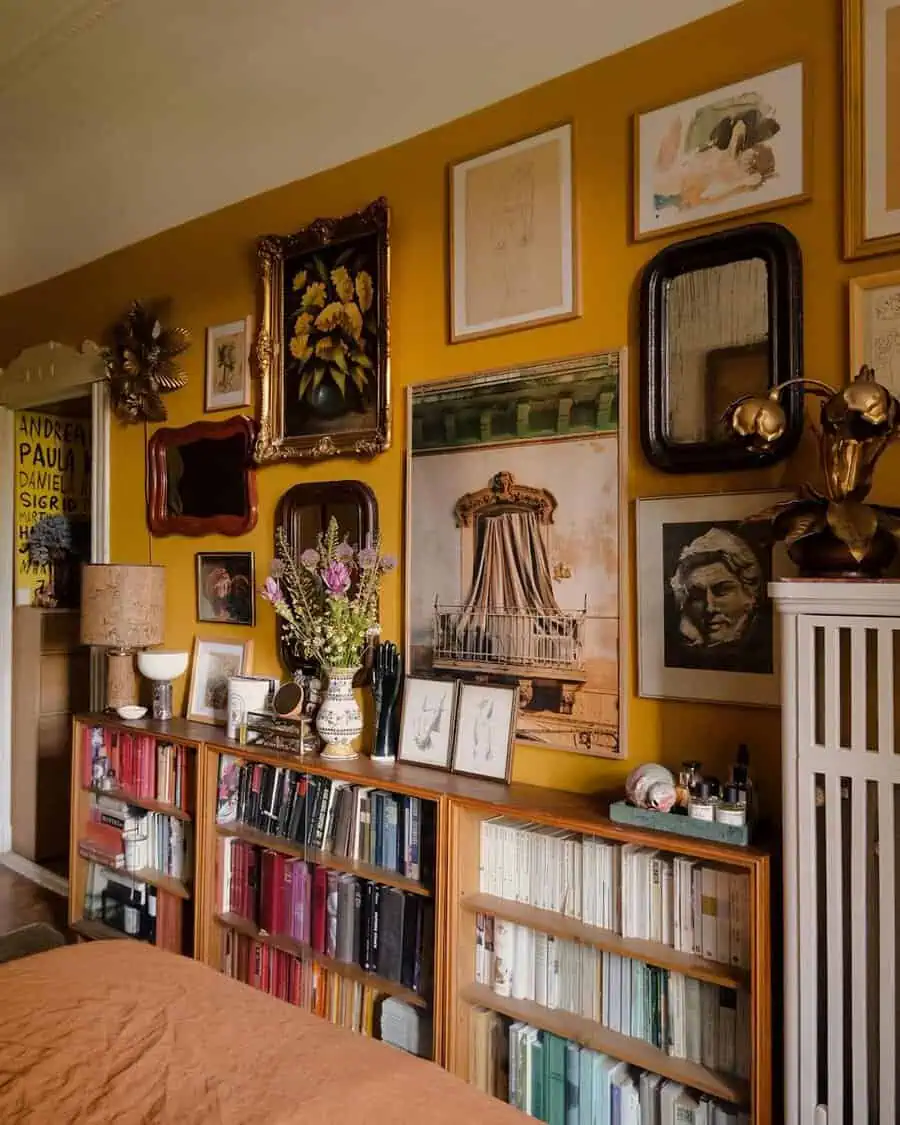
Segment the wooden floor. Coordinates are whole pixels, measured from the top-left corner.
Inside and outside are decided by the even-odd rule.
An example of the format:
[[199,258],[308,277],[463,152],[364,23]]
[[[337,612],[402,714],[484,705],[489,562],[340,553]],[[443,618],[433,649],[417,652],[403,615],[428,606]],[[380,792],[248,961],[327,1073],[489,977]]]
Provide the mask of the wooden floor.
[[48,922],[65,935],[67,931],[67,899],[0,865],[0,935],[33,922]]

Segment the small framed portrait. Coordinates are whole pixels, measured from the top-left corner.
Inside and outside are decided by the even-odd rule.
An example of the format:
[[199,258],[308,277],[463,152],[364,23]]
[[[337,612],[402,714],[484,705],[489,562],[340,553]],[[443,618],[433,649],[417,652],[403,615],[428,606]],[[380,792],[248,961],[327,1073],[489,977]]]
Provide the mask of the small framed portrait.
[[454,748],[452,764],[453,772],[508,782],[511,774],[513,749],[518,705],[518,686],[463,683],[460,689],[454,740]]
[[212,412],[246,406],[251,403],[251,378],[249,358],[252,335],[252,316],[241,320],[213,327],[207,329],[205,393],[205,412]]
[[221,552],[217,553],[196,553],[197,621],[204,623],[217,623],[250,626],[255,625],[255,602],[254,557],[253,552]]
[[448,770],[450,765],[459,686],[458,681],[408,676],[404,684],[398,760]]
[[253,641],[241,642],[213,640],[195,637],[186,712],[188,720],[224,725],[227,718],[228,681],[230,677],[249,673],[251,669],[253,646]]
[[768,596],[769,581],[794,573],[782,544],[772,546],[769,525],[744,520],[791,494],[766,492],[656,498],[637,501],[638,610],[639,630],[639,691],[641,696],[756,705],[777,705],[779,699],[773,607]]

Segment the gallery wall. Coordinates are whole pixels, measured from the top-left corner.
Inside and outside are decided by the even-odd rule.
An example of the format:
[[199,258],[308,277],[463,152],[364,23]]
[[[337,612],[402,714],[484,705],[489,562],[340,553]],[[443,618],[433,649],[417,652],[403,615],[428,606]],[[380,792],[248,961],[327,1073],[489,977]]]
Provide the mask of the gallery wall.
[[[134,297],[172,297],[173,321],[192,330],[196,342],[187,356],[189,387],[167,399],[171,425],[183,425],[202,416],[205,329],[257,311],[254,247],[258,235],[295,231],[319,215],[342,215],[383,194],[392,204],[392,364],[394,428],[392,449],[369,463],[348,461],[268,466],[259,472],[260,520],[253,533],[241,539],[148,539],[144,514],[144,430],[115,424],[112,439],[112,552],[114,560],[161,563],[168,567],[167,647],[189,646],[194,634],[241,636],[241,630],[195,625],[194,555],[197,550],[251,549],[263,573],[271,550],[275,504],[282,493],[297,481],[358,477],[375,489],[387,549],[400,554],[404,532],[405,388],[417,382],[625,345],[629,347],[629,496],[766,488],[798,474],[798,465],[731,476],[667,476],[648,467],[638,447],[637,419],[639,377],[636,280],[644,264],[667,240],[631,241],[632,115],[800,59],[809,83],[808,122],[811,157],[811,200],[762,215],[790,227],[804,252],[805,371],[820,379],[840,381],[847,377],[847,281],[872,265],[841,262],[840,0],[748,0],[724,12],[382,152],[207,216],[37,287],[0,299],[0,364],[25,346],[50,338],[69,343],[100,337]],[[447,342],[447,164],[567,120],[573,121],[582,317],[575,320],[451,346]],[[778,800],[779,712],[634,697],[634,615],[624,629],[630,676],[627,760],[612,762],[533,748],[520,748],[513,768],[516,780],[586,790],[616,783],[639,761],[658,758],[674,764],[687,755],[721,767],[741,739],[751,743],[764,796]],[[260,606],[255,634],[256,671],[276,672],[275,627],[267,607]],[[384,636],[400,639],[402,626],[402,573],[388,579],[382,609]],[[887,462],[880,480],[896,479],[897,460]],[[898,263],[887,256],[877,266],[887,270]]]

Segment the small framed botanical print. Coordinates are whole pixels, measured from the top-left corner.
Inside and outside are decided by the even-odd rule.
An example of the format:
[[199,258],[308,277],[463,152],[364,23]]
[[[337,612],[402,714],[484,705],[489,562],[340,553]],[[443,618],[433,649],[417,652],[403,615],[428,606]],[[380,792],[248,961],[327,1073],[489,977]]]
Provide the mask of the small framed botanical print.
[[505,781],[510,779],[519,690],[516,686],[462,683],[460,691],[454,740],[453,772]]
[[195,638],[188,695],[187,719],[215,724],[225,724],[227,716],[228,681],[230,677],[249,673],[251,669],[253,641],[237,642]]
[[197,553],[197,621],[204,622],[251,626],[255,624],[254,556],[252,552],[225,552],[207,553]]
[[248,317],[243,320],[208,328],[207,339],[205,389],[205,412],[212,412],[246,406],[251,403],[251,380],[249,359],[250,343],[252,335],[252,318]]
[[453,165],[450,174],[451,206],[451,342],[455,342],[576,316],[576,273],[573,222],[572,127],[567,124]]
[[458,694],[458,681],[407,676],[404,686],[398,760],[449,770],[452,750],[452,741]]

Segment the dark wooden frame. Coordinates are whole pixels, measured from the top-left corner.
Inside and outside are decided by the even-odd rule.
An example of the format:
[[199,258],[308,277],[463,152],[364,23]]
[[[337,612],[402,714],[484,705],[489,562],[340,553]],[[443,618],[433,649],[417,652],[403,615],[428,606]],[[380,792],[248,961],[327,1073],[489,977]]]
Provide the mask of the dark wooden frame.
[[[358,509],[362,536],[378,534],[378,506],[376,496],[369,486],[360,481],[349,479],[340,481],[303,483],[295,485],[282,495],[277,505],[274,524],[276,538],[278,530],[283,530],[291,547],[296,551],[297,545],[292,543],[289,529],[291,514],[294,509],[330,503],[355,504]],[[315,662],[302,660],[294,655],[286,642],[284,622],[278,617],[277,628],[279,656],[283,664],[292,674],[301,669],[311,674],[316,674]],[[366,681],[371,665],[371,649],[364,665],[353,682],[358,686]]]
[[[262,307],[253,355],[261,384],[260,422],[254,457],[259,464],[284,460],[318,460],[336,455],[373,457],[390,446],[391,412],[390,404],[389,277],[390,213],[387,200],[381,197],[355,213],[335,219],[318,219],[299,232],[286,236],[267,235],[257,244]],[[283,327],[284,264],[287,258],[356,239],[374,232],[377,236],[375,298],[377,325],[377,355],[374,367],[375,395],[375,428],[340,431],[331,434],[289,435],[285,432],[284,403],[284,355],[286,344]]]
[[[499,780],[509,784],[512,775],[513,759],[516,745],[517,717],[519,702],[519,686],[500,683],[481,683],[461,679],[456,698],[456,710],[454,721],[451,761],[451,773],[488,780]],[[510,692],[512,703],[510,715],[510,726],[507,743],[504,777],[499,778],[459,768],[458,764],[459,744],[459,727],[464,693],[467,688],[474,689],[480,687]]]
[[791,232],[776,223],[758,223],[670,245],[655,256],[644,269],[640,286],[641,377],[640,402],[641,445],[649,462],[663,471],[673,473],[724,471],[764,467],[783,459],[795,450],[803,428],[803,391],[798,385],[784,391],[781,400],[788,421],[784,435],[763,451],[751,450],[736,442],[675,442],[667,436],[667,329],[666,284],[681,274],[752,258],[762,258],[768,268],[770,385],[802,376],[802,272],[800,248]]
[[[245,534],[256,526],[258,515],[256,475],[251,456],[256,433],[255,421],[245,416],[237,415],[222,421],[201,421],[179,428],[164,428],[156,431],[150,439],[147,450],[148,484],[147,512],[150,531],[157,536],[176,534],[191,536],[214,534],[237,536]],[[237,436],[243,436],[245,457],[244,476],[246,516],[223,515],[207,517],[191,516],[172,516],[168,514],[167,450],[171,447],[187,445],[200,440],[226,440]]]
[[[256,592],[255,569],[255,556],[253,551],[202,551],[195,554],[195,575],[196,619],[198,623],[207,624],[223,624],[242,627],[256,627]],[[247,621],[225,621],[216,618],[204,617],[201,610],[201,568],[205,559],[234,557],[250,558],[249,577],[251,589],[251,619]]]

